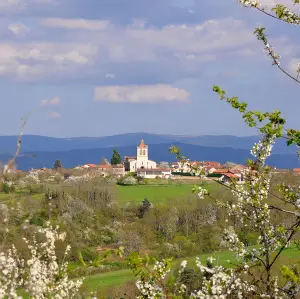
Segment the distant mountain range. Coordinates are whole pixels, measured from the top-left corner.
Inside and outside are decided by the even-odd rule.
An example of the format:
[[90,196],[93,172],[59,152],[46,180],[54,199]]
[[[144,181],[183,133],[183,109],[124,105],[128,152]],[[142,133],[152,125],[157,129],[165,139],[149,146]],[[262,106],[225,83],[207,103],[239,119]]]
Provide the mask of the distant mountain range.
[[[61,161],[64,167],[69,168],[88,163],[99,163],[103,157],[110,159],[113,148],[117,148],[123,158],[125,155],[132,156],[136,156],[136,148],[142,137],[149,146],[149,158],[158,162],[163,161],[175,161],[175,157],[167,151],[171,145],[175,145],[179,146],[185,156],[193,160],[206,160],[217,161],[223,163],[230,161],[237,163],[245,163],[248,158],[251,158],[250,150],[254,143],[259,140],[259,136],[240,137],[232,136],[195,136],[197,137],[185,136],[159,135],[144,133],[133,133],[97,138],[92,137],[72,138],[57,138],[27,135],[23,137],[21,154],[17,160],[18,168],[24,170],[43,167],[51,168],[57,158]],[[297,157],[295,148],[285,146],[284,140],[280,140],[274,147],[274,154],[268,159],[268,164],[281,168],[291,168],[300,167],[300,162]],[[15,151],[17,138],[16,136],[0,136],[0,161],[7,161]]]
[[[49,152],[66,151],[81,149],[120,147],[135,145],[139,144],[140,140],[143,138],[148,145],[167,143],[168,144],[176,142],[193,145],[196,145],[208,147],[229,147],[237,149],[243,149],[250,150],[253,145],[259,140],[259,136],[254,136],[240,137],[228,135],[214,135],[192,136],[158,135],[146,133],[130,133],[104,137],[87,137],[65,138],[58,138],[30,135],[25,135],[22,139],[22,152],[28,152],[45,151]],[[0,136],[0,153],[14,153],[16,146],[17,136]],[[295,147],[287,147],[283,139],[277,142],[274,148],[274,153],[281,154],[291,154],[295,153]]]

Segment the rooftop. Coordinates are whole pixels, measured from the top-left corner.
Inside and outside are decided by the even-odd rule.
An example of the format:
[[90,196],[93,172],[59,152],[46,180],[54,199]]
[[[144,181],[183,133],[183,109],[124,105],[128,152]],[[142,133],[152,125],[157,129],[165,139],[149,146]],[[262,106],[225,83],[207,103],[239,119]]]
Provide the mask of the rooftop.
[[141,148],[145,148],[148,146],[144,143],[144,139],[142,139],[140,145],[137,147]]

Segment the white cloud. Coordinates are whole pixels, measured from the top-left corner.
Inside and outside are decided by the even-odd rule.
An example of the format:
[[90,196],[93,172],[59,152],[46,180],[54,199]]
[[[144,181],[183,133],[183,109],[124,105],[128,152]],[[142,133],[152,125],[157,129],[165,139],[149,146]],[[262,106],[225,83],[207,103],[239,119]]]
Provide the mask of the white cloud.
[[56,119],[60,119],[61,118],[61,114],[57,112],[50,112],[48,115],[49,118]]
[[50,42],[38,43],[0,43],[0,76],[8,76],[26,81],[35,80],[40,80],[46,77],[60,74],[70,75],[74,74],[80,69],[85,67],[93,62],[93,58],[97,55],[97,48],[90,44],[74,43],[48,43]]
[[16,12],[20,10],[25,8],[27,6],[20,0],[0,0],[0,12]]
[[82,29],[94,31],[102,30],[107,29],[110,24],[110,22],[106,20],[100,21],[96,20],[76,19],[70,19],[52,18],[48,18],[41,21],[41,25],[45,26],[46,27],[58,28],[75,30],[76,29]]
[[246,48],[255,43],[255,38],[253,35],[253,29],[246,26],[245,22],[228,18],[230,19],[210,20],[201,24],[185,25],[171,25],[160,28],[141,28],[137,29],[130,26],[115,33],[110,36],[105,36],[101,35],[101,39],[105,40],[110,60],[116,62],[141,61],[153,61],[163,57],[175,57],[184,59],[193,57],[200,61],[205,61],[208,56],[213,57],[217,51],[220,55],[221,54],[236,48]]
[[[169,64],[176,63],[183,74],[191,69],[200,69],[201,64],[231,56],[244,56],[253,53],[262,53],[254,36],[252,27],[248,27],[244,21],[228,18],[217,20],[209,20],[200,24],[180,25],[171,25],[160,28],[141,25],[128,25],[127,27],[109,26],[107,30],[95,30],[101,28],[103,21],[59,19],[57,26],[67,26],[73,30],[64,32],[64,41],[20,43],[0,43],[0,76],[8,76],[15,79],[25,81],[39,81],[49,78],[83,76],[90,74],[95,75],[100,73],[102,78],[111,79],[116,76],[110,74],[111,70],[115,71],[118,63],[122,69],[129,63],[138,62],[147,63],[154,62],[153,66],[158,67],[163,64],[166,68]],[[54,19],[44,19],[45,24],[50,20],[55,27]],[[45,32],[45,38],[51,35],[48,28]],[[84,32],[75,30],[75,28],[87,28]]]
[[23,24],[12,24],[8,26],[8,29],[16,36],[24,36],[29,32],[29,28]]
[[57,96],[56,96],[51,99],[44,99],[41,101],[41,105],[44,106],[56,106],[60,104],[60,98]]
[[156,85],[144,85],[136,86],[138,85],[124,86],[102,86],[96,87],[94,93],[94,97],[95,101],[105,101],[119,103],[123,102],[134,103],[149,103],[168,102],[172,102],[176,101],[181,102],[187,102],[190,94],[186,90],[177,88],[170,85],[164,84],[158,84]]

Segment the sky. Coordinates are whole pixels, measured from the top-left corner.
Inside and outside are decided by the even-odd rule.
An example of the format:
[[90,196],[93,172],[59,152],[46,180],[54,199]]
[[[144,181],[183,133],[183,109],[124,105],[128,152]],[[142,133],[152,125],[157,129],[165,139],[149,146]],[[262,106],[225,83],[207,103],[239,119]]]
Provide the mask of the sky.
[[[299,130],[299,86],[277,69],[263,51],[263,44],[255,39],[253,32],[258,25],[266,27],[270,42],[282,56],[281,65],[293,74],[300,54],[300,28],[282,23],[251,9],[243,7],[235,0],[37,0],[0,0],[0,77],[1,99],[0,135],[14,135],[19,133],[22,117],[30,113],[25,133],[30,134],[59,137],[102,136],[139,132],[181,135],[232,135],[241,136],[258,134],[244,124],[239,113],[220,100],[212,90],[214,84],[221,86],[231,96],[238,96],[241,101],[246,101],[251,109],[267,111],[279,109],[288,121],[288,126]],[[278,0],[263,0],[263,4],[274,5]],[[282,0],[283,4],[293,0]]]

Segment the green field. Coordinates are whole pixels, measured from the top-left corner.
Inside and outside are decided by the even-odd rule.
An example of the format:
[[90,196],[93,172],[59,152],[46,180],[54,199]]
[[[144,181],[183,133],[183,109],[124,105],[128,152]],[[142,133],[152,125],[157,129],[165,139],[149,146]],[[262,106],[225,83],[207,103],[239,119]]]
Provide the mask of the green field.
[[[85,278],[84,285],[88,290],[92,291],[98,288],[103,290],[107,288],[112,286],[117,287],[121,285],[134,279],[134,275],[130,269],[119,270],[95,275]],[[207,258],[211,256],[217,260],[215,262],[224,266],[224,267],[228,267],[229,263],[226,261],[234,258],[233,254],[229,251],[220,252],[209,254],[203,254],[199,255],[200,260],[204,263],[206,262]],[[186,259],[191,267],[195,265],[196,256],[186,258]],[[179,265],[182,259],[174,261],[173,265]]]
[[[188,182],[180,184],[175,182],[168,184],[167,185],[164,181],[159,184],[140,185],[130,186],[126,186],[116,185],[117,190],[116,195],[116,200],[122,203],[131,202],[140,203],[143,199],[147,198],[151,203],[163,203],[170,199],[172,200],[177,199],[187,199],[192,196],[196,196],[192,193],[193,185],[199,183],[199,181],[193,183]],[[14,194],[7,194],[0,191],[0,201],[6,201],[11,199],[15,197],[21,197],[29,196],[29,193],[24,191],[22,192],[18,192]],[[216,185],[214,182],[206,182],[203,187],[209,190],[215,189]],[[40,193],[41,194],[34,194],[30,195],[33,198],[38,199],[42,199],[44,195]]]
[[[101,289],[104,290],[110,287],[117,287],[134,280],[134,276],[130,269],[119,270],[95,275],[85,278],[83,286],[87,288],[88,290],[93,291],[97,289]],[[214,264],[221,265],[226,268],[231,266],[230,261],[234,262],[234,254],[229,251],[221,251],[221,252],[202,254],[198,255],[200,261],[204,264],[209,256],[215,258]],[[300,259],[299,252],[298,248],[295,245],[290,248],[286,249],[282,252],[281,265],[290,263]],[[182,260],[188,260],[188,267],[195,267],[196,256],[192,256],[194,257],[190,257],[174,261],[173,264],[174,266],[178,266]]]
[[[180,199],[187,198],[193,195],[192,191],[193,187],[193,184],[178,184],[172,183],[174,184],[156,185],[147,185],[125,186],[117,186],[118,192],[118,197],[120,202],[135,202],[139,203],[146,198],[152,203],[166,202],[169,199]],[[214,183],[206,183],[204,188],[210,189],[214,188]]]

